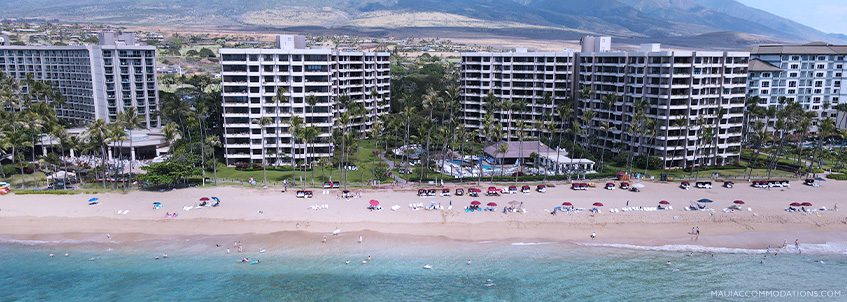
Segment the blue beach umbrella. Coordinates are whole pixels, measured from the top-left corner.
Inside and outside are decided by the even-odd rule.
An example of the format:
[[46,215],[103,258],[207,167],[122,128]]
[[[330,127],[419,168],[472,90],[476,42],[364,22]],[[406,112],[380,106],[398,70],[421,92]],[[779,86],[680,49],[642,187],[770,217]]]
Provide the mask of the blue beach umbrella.
[[100,199],[95,197],[93,198],[91,198],[87,201],[90,202],[96,202]]
[[700,203],[712,203],[713,201],[709,199],[701,199],[696,202]]
[[213,197],[215,196],[211,197],[212,200],[220,202],[219,201],[221,200],[217,197]]

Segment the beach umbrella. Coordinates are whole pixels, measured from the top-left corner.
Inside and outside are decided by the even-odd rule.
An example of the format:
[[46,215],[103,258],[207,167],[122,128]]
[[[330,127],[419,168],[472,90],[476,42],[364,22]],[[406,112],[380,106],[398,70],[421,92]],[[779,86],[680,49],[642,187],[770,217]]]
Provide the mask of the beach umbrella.
[[481,202],[477,201],[473,201],[472,200],[471,205],[473,205],[477,206],[481,204]]
[[211,197],[212,200],[216,201],[220,201],[221,200],[217,197]]
[[198,200],[202,201],[207,201],[211,200],[207,197],[203,197]]
[[597,202],[592,205],[596,207],[600,207],[604,206],[604,204],[600,202]]
[[808,202],[804,202],[800,204],[802,205],[800,206],[807,207],[812,206],[812,203]]
[[93,198],[91,198],[87,201],[90,202],[96,202],[100,199],[95,197]]
[[736,200],[732,203],[736,204],[741,205],[745,204],[745,202],[741,200]]
[[633,187],[637,188],[641,189],[639,188],[644,188],[645,186],[645,185],[641,183],[637,183],[633,185]]
[[658,203],[664,205],[668,205],[671,203],[667,202],[669,201],[663,200]]
[[790,206],[795,207],[803,206],[802,205],[802,204],[798,202],[794,202],[790,204]]
[[508,204],[511,206],[516,206],[520,204],[520,202],[519,201],[513,200],[514,201],[510,201]]
[[375,200],[370,200],[369,203],[371,206],[378,206],[380,204],[379,201]]
[[696,202],[700,203],[711,203],[715,201],[708,199],[703,198],[705,199],[701,199]]
[[574,205],[570,202],[565,202],[561,204],[563,205],[561,206],[568,206],[572,207]]
[[493,202],[489,202],[487,205],[487,206],[492,207],[496,207],[497,205],[497,203]]

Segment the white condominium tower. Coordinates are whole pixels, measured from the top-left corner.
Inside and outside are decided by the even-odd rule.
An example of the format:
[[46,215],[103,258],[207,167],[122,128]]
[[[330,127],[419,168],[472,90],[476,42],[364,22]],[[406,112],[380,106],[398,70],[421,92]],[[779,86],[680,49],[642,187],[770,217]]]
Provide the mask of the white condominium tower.
[[664,168],[688,168],[692,166],[732,164],[740,157],[743,110],[746,89],[749,52],[689,51],[663,51],[658,44],[644,44],[639,51],[625,52],[603,50],[582,52],[577,55],[576,66],[578,90],[590,91],[587,99],[580,98],[577,107],[578,116],[583,117],[588,110],[594,118],[587,122],[581,136],[582,144],[596,150],[605,149],[611,154],[623,152],[658,157]]
[[[341,103],[348,98],[351,104],[360,104],[364,110],[362,115],[354,117],[347,125],[363,131],[369,130],[378,117],[388,113],[390,100],[390,81],[389,52],[377,52],[340,51],[322,48],[307,48],[304,36],[282,35],[277,38],[277,49],[221,49],[222,83],[225,158],[228,165],[243,163],[263,163],[263,157],[268,165],[289,165],[294,161],[312,160],[333,155],[332,129],[340,126],[340,117],[347,109]],[[316,127],[319,134],[308,145],[292,136],[291,123],[294,116],[302,118],[303,127]],[[276,97],[279,92],[283,98]]]
[[[464,125],[470,130],[478,130],[480,136],[496,134],[484,130],[486,124],[485,117],[489,111],[493,119],[487,122],[494,124],[499,123],[502,128],[501,139],[510,140],[517,140],[519,130],[523,131],[525,137],[536,137],[548,134],[545,124],[562,120],[557,117],[558,107],[564,105],[571,96],[574,55],[572,51],[552,52],[529,52],[525,49],[518,49],[513,52],[478,52],[461,54],[460,75],[460,89],[462,114],[461,119]],[[520,124],[524,124],[522,129],[517,129]]]
[[134,34],[120,34],[109,32],[99,34],[99,45],[77,46],[7,46],[0,42],[0,72],[22,81],[30,73],[35,80],[45,81],[64,96],[65,100],[64,104],[57,107],[58,116],[74,125],[82,125],[101,118],[107,122],[116,121],[117,113],[133,106],[144,119],[145,128],[159,128],[159,119],[156,114],[158,110],[158,89],[156,81],[156,47],[137,44]]
[[[801,45],[764,45],[753,47],[751,54],[749,87],[748,95],[760,97],[759,105],[764,106],[780,106],[780,99],[798,102],[805,110],[815,112],[820,119],[828,117],[837,118],[836,105],[847,101],[847,90],[843,86],[847,80],[847,45],[833,45],[817,43]],[[813,123],[812,131],[816,131],[817,119]],[[844,123],[838,123],[842,128]]]

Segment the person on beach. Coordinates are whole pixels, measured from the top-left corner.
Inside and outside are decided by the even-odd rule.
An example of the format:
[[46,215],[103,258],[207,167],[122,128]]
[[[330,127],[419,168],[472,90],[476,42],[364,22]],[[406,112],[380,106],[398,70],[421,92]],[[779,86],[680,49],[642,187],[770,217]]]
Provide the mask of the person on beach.
[[597,237],[596,232],[592,232],[592,234],[590,236],[591,239],[595,239]]
[[322,239],[322,243],[326,243],[327,241],[327,237],[325,234]]
[[363,240],[363,236],[360,235],[358,239],[358,243],[361,244]]

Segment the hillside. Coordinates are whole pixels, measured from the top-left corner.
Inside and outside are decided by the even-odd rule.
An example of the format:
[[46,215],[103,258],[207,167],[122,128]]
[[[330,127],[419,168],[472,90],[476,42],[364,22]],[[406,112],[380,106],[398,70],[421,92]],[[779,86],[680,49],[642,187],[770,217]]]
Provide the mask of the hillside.
[[39,18],[73,22],[99,22],[132,25],[188,26],[234,30],[267,31],[286,30],[349,33],[363,32],[372,35],[415,36],[419,35],[444,37],[476,35],[529,38],[571,39],[587,33],[612,35],[625,40],[675,43],[688,41],[718,48],[737,47],[764,41],[806,42],[813,41],[845,42],[844,35],[831,35],[763,11],[745,6],[733,0],[417,0],[259,0],[249,1],[227,0],[118,0],[114,1],[86,0],[49,1],[45,0],[20,0],[0,2],[0,18]]

